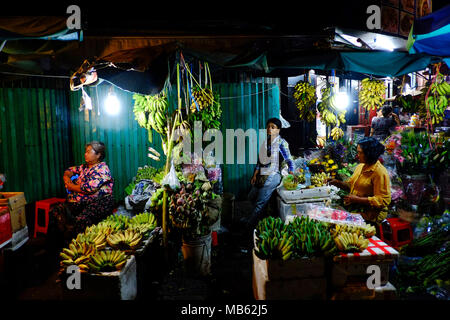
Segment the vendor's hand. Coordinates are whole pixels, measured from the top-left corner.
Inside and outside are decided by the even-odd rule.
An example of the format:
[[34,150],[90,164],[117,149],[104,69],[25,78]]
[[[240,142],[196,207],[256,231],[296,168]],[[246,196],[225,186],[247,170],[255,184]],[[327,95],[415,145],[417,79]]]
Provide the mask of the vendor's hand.
[[67,176],[63,176],[63,178],[65,185],[69,184],[71,182],[71,178]]
[[326,183],[332,185],[339,186],[339,180],[332,178],[328,178],[326,181]]
[[256,181],[256,175],[254,175],[251,179],[251,184],[254,185],[255,185]]
[[358,196],[351,194],[350,194],[344,197],[344,204],[348,205],[346,204],[358,203],[360,198]]

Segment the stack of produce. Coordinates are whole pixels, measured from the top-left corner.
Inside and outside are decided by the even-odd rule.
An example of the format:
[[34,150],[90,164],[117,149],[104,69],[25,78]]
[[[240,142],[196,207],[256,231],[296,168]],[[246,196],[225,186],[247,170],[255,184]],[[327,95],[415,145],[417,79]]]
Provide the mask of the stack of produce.
[[300,173],[295,173],[297,174],[289,174],[284,177],[283,178],[283,185],[286,190],[293,190],[297,189],[298,185],[303,183],[305,182],[305,178],[304,174]]
[[99,223],[86,228],[83,233],[78,234],[76,238],[72,240],[68,247],[63,249],[61,253],[60,274],[70,265],[77,265],[81,272],[92,272],[90,273],[118,271],[125,265],[129,255],[134,253],[139,247],[144,236],[146,235],[156,227],[156,220],[153,213],[142,213],[132,218],[122,215],[112,215]]
[[331,177],[330,176],[328,173],[320,172],[322,173],[317,173],[312,175],[311,178],[311,186],[310,184],[309,188],[314,188],[321,187],[327,184],[327,180]]
[[379,107],[383,106],[385,101],[386,87],[383,81],[379,80],[371,80],[368,78],[364,78],[361,83],[361,88],[359,92],[359,102],[361,106],[368,110],[375,110]]
[[172,195],[169,204],[169,215],[173,225],[178,228],[185,229],[189,229],[197,227],[200,223],[207,210],[207,204],[211,197],[211,190],[206,187],[206,182],[203,189],[197,189],[191,184],[186,184],[182,183],[180,190]]
[[[315,158],[310,161],[309,161],[308,165],[311,170],[312,173],[325,173],[320,176],[317,176],[318,179],[323,178],[327,175],[329,175],[329,177],[334,178],[336,175],[338,168],[338,166],[336,162],[332,159],[331,160],[329,155],[325,155],[323,160],[318,159],[320,158]],[[321,183],[320,186],[324,184],[326,183]]]
[[299,117],[303,120],[310,122],[314,121],[316,118],[316,108],[315,104],[317,100],[316,91],[314,87],[309,83],[305,81],[299,81],[295,86],[293,96],[295,100],[295,103],[300,113]]
[[260,221],[256,228],[256,239],[255,254],[262,259],[280,259],[285,260],[292,259],[296,259],[304,257],[323,256],[333,255],[336,251],[335,244],[331,235],[328,231],[326,225],[321,222],[312,220],[307,217],[295,217],[291,223],[286,224],[279,218],[268,217]]

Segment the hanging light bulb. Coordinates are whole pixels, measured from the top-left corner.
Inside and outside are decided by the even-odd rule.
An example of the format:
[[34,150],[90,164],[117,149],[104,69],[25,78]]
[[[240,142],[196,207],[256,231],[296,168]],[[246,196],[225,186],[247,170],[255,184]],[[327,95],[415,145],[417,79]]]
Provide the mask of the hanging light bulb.
[[338,109],[342,111],[345,110],[348,106],[349,102],[349,98],[346,92],[342,91],[340,91],[336,93],[336,105]]
[[116,115],[119,113],[120,109],[120,102],[119,100],[113,91],[113,87],[111,86],[109,93],[105,100],[105,108],[107,113],[111,115]]

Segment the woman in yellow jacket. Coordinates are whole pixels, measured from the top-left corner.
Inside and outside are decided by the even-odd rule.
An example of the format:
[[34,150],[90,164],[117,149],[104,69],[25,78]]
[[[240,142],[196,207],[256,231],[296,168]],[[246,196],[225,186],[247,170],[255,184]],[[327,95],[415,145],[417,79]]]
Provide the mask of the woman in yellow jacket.
[[356,167],[354,174],[346,181],[342,181],[334,179],[329,180],[329,183],[350,192],[344,199],[345,206],[356,204],[362,209],[360,213],[366,221],[373,225],[378,225],[387,217],[388,207],[391,201],[390,182],[390,178],[386,168],[382,165],[378,159],[385,152],[385,147],[373,137],[361,139],[358,143],[357,152],[360,164]]

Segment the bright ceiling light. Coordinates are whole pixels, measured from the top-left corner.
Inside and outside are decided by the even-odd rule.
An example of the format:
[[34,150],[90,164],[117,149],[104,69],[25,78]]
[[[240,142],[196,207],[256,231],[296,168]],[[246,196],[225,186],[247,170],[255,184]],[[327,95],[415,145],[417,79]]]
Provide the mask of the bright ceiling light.
[[342,111],[343,111],[344,109],[345,111],[349,104],[349,98],[346,92],[339,91],[341,92],[336,93],[336,105],[338,109]]
[[116,96],[111,90],[105,100],[105,108],[107,113],[111,115],[116,115],[119,113],[120,109],[120,102]]
[[394,51],[395,47],[393,42],[392,41],[392,40],[387,37],[383,36],[379,36],[374,38],[374,42],[376,46],[376,49],[391,51]]

